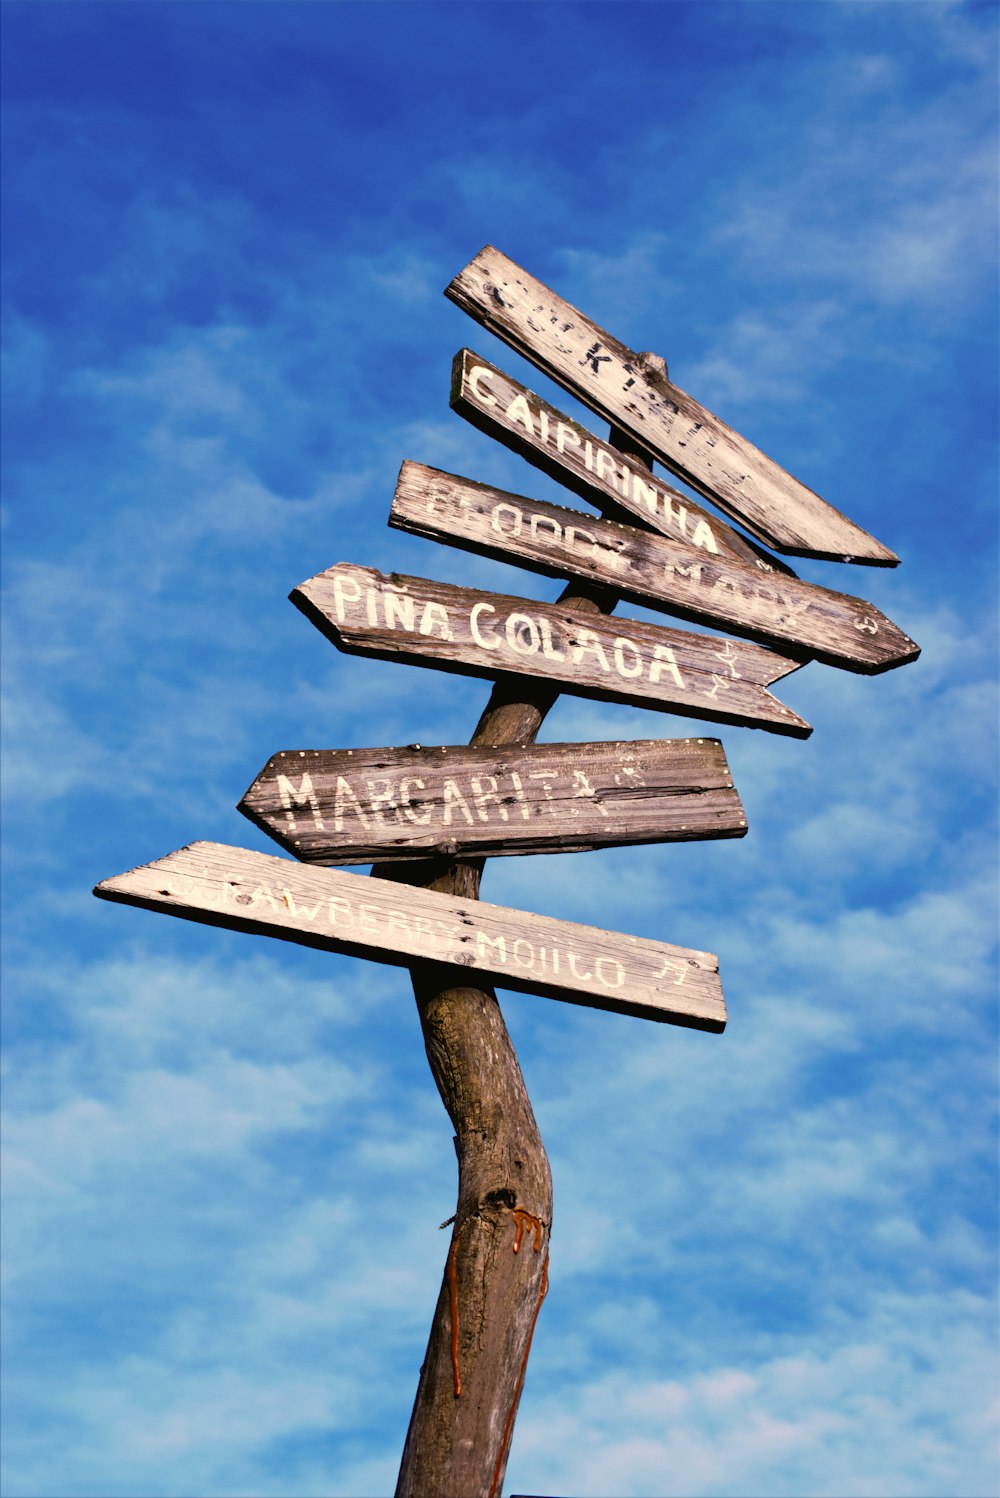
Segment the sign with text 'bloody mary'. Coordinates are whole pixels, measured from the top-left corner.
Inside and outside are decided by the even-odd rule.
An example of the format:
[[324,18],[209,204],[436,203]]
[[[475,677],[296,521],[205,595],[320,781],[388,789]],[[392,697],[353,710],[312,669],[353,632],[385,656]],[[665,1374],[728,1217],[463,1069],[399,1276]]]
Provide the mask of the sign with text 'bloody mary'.
[[396,965],[427,962],[454,967],[456,986],[467,974],[490,979],[503,987],[601,1009],[716,1032],[724,1029],[726,1016],[715,955],[394,883],[389,883],[212,842],[197,842],[144,866],[102,881],[93,891],[99,897],[215,925]]
[[717,558],[659,535],[497,489],[411,462],[403,463],[389,521],[400,528],[554,576],[578,576],[607,585],[630,600],[699,622],[733,629],[768,643],[798,647],[827,663],[870,675],[915,660],[920,648],[869,602],[791,577],[763,572],[726,557]]
[[892,567],[900,559],[890,550],[807,487],[629,349],[494,248],[488,245],[445,288],[450,299],[612,424],[630,434],[679,477],[768,544],[788,553]]
[[746,818],[719,740],[698,739],[489,747],[471,746],[284,751],[272,757],[242,799],[238,809],[299,859],[319,864],[364,863],[444,854],[486,856],[580,851],[611,846],[742,836],[747,830]]
[[342,562],[303,583],[290,594],[292,601],[342,650],[394,661],[408,660],[439,669],[489,677],[510,673],[545,679],[576,695],[654,708],[801,737],[808,737],[812,727],[768,692],[767,686],[796,670],[802,663],[752,643],[699,635],[629,619],[619,619],[398,574],[388,574]]

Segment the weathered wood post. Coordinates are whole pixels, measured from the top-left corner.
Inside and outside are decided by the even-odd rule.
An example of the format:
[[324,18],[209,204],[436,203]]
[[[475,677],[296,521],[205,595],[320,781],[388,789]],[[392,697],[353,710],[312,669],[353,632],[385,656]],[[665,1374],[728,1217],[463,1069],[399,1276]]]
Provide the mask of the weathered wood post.
[[[395,1498],[472,1498],[473,1494],[494,1498],[501,1490],[536,1320],[547,1289],[552,1208],[551,1172],[514,1050],[493,990],[456,984],[430,965],[412,968],[414,991],[432,1072],[456,1133],[460,1185],[451,1243],[401,1463]],[[499,681],[470,740],[473,745],[495,747],[533,743],[558,691],[543,685],[529,695],[521,684]],[[465,860],[425,874],[424,886],[474,899],[478,897],[483,862]],[[618,600],[606,589],[585,590],[571,584],[562,593],[559,604],[583,612],[610,613]],[[636,445],[612,428],[611,443],[639,455]],[[399,866],[372,869],[380,877],[400,878]],[[651,469],[647,455],[638,459]]]

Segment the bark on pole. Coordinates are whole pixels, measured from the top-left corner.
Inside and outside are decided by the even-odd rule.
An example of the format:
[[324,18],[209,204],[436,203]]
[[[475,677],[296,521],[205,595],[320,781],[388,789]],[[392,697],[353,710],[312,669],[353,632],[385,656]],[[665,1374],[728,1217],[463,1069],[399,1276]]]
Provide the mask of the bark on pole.
[[[410,969],[430,1067],[454,1128],[459,1171],[458,1200],[446,1266],[401,1462],[395,1498],[497,1498],[501,1491],[535,1323],[547,1289],[552,1208],[551,1172],[516,1056],[492,988],[455,983],[454,969],[423,963]],[[533,743],[559,688],[500,678],[469,742],[493,747]],[[470,899],[478,898],[484,859],[374,867],[373,876],[416,884]],[[618,601],[608,589],[569,584],[559,601],[578,610],[609,613]],[[612,428],[611,443],[651,467],[649,457],[630,437]],[[666,368],[655,354],[642,358]]]

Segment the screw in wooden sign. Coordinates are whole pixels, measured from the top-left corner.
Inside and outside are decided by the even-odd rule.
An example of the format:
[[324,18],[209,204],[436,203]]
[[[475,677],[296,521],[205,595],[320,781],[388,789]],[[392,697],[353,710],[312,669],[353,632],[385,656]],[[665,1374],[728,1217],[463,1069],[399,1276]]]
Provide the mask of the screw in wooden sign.
[[[297,587],[292,600],[342,649],[492,678],[494,691],[467,747],[286,751],[272,756],[239,807],[298,860],[200,842],[96,886],[99,897],[409,968],[433,1075],[455,1129],[460,1184],[452,1237],[399,1473],[397,1498],[498,1498],[533,1335],[548,1283],[552,1177],[493,985],[713,1032],[724,1028],[725,1008],[714,954],[479,902],[485,857],[744,834],[747,822],[717,739],[536,746],[535,736],[560,690],[804,737],[810,726],[766,689],[811,658],[873,674],[914,658],[918,648],[872,604],[798,581],[786,564],[651,474],[652,453],[755,534],[790,552],[893,566],[896,556],[671,385],[662,359],[629,351],[496,251],[487,248],[447,288],[448,295],[610,419],[611,437],[601,442],[467,350],[456,359],[452,405],[612,518],[600,520],[405,462],[393,509],[393,524],[570,580],[555,606],[339,563]],[[710,637],[610,616],[621,595],[694,620],[722,624],[761,643]],[[374,860],[374,883],[321,865]]]

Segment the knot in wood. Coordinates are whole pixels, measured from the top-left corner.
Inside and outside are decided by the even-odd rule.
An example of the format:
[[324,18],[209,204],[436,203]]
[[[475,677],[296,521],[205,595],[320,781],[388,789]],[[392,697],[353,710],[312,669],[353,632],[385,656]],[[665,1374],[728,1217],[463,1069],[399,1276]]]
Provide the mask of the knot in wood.
[[640,365],[647,379],[654,379],[668,380],[668,366],[663,356],[650,351],[644,351],[637,354],[637,361]]

